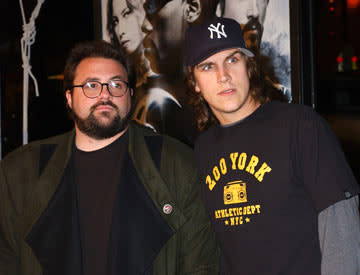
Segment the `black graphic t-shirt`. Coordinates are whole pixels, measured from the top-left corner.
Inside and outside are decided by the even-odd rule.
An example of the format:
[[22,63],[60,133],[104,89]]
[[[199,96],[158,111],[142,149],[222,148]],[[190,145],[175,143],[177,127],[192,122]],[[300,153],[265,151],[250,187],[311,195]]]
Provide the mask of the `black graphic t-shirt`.
[[196,142],[195,149],[203,197],[207,209],[220,242],[222,254],[222,274],[320,274],[320,251],[318,235],[318,214],[327,207],[359,192],[358,186],[331,129],[311,108],[299,105],[274,102],[261,106],[244,120],[236,124],[224,127],[216,125],[201,135]]

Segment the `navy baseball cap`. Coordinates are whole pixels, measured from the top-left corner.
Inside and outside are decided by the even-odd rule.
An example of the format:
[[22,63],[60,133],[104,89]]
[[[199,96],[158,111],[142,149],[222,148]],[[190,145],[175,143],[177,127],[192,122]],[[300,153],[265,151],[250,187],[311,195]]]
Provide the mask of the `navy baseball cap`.
[[233,48],[239,48],[242,53],[252,58],[255,55],[246,47],[240,24],[233,19],[221,17],[215,17],[199,24],[195,24],[188,27],[185,34],[184,49],[184,61],[186,66],[194,66],[214,54],[220,51]]

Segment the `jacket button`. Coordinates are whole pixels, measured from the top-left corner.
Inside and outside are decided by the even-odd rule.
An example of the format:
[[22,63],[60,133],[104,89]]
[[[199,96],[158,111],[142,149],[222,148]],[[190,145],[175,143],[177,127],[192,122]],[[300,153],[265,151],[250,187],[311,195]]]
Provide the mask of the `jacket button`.
[[165,204],[163,207],[163,212],[166,214],[171,214],[171,213],[173,209],[173,207],[169,204]]

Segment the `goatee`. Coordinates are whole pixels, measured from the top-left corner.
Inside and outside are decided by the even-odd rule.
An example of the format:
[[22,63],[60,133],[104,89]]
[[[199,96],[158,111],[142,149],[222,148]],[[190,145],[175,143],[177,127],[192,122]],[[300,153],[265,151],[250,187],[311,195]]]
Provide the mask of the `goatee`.
[[[122,118],[120,117],[118,108],[115,104],[110,101],[103,101],[93,105],[90,109],[90,113],[88,117],[84,119],[79,117],[73,109],[69,107],[69,111],[70,115],[74,121],[80,131],[90,137],[98,140],[110,138],[114,136],[122,131],[127,127],[129,120],[131,112],[128,112],[125,117]],[[95,117],[94,113],[96,108],[101,105],[105,105],[112,106],[116,110],[116,114],[109,123],[101,123],[98,118]],[[111,115],[109,112],[104,111],[99,114],[110,119]]]

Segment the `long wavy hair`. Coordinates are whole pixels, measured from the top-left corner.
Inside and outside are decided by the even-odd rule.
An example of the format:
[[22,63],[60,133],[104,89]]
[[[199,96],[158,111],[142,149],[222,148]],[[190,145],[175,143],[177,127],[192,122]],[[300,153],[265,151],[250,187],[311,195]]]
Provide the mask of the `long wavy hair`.
[[[285,102],[286,98],[282,92],[275,88],[274,83],[266,75],[258,57],[249,57],[243,55],[246,61],[246,65],[249,76],[250,88],[250,96],[257,102],[261,104],[266,104],[273,100],[277,100]],[[194,68],[189,66],[186,69],[186,80],[189,90],[187,91],[189,96],[189,104],[193,107],[196,117],[197,128],[201,131],[205,130],[213,124],[218,124],[219,122],[211,110],[201,93],[195,92],[196,81],[195,83]]]

